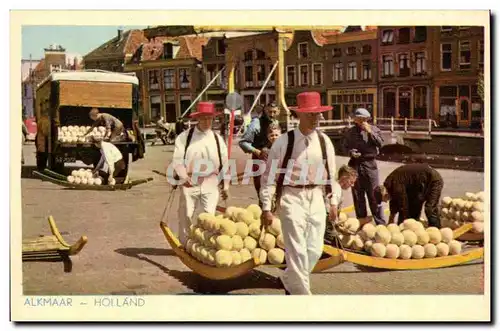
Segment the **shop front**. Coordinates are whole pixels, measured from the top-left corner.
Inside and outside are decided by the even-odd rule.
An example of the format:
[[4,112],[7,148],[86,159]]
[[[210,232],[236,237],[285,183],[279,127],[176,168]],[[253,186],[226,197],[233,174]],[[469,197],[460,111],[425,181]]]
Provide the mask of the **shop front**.
[[419,85],[411,86],[408,85],[404,86],[391,86],[381,87],[381,104],[382,108],[379,112],[381,118],[391,118],[426,119],[430,117],[429,104],[430,106],[430,88],[426,85]]
[[339,120],[346,119],[358,108],[365,108],[371,113],[373,118],[377,117],[377,88],[354,88],[352,89],[332,89],[328,90],[328,104],[334,108],[324,117],[328,119]]
[[484,103],[478,94],[477,88],[477,84],[463,84],[459,85],[441,85],[436,86],[437,104],[438,102],[437,115],[441,127],[462,127],[479,128],[484,117]]

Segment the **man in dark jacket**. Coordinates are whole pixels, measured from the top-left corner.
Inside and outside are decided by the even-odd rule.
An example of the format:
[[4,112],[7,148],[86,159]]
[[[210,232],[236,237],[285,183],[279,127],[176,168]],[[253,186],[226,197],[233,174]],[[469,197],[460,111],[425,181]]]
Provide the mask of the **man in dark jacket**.
[[379,184],[379,178],[376,157],[378,154],[378,149],[382,147],[383,140],[380,129],[375,126],[368,123],[371,115],[366,109],[360,108],[354,112],[354,121],[355,125],[346,132],[345,137],[344,145],[349,153],[350,159],[348,166],[354,168],[358,173],[358,178],[355,184],[352,188],[352,193],[356,216],[358,219],[367,218],[366,196],[368,200],[372,216],[376,224],[384,224],[383,213],[381,205],[376,202],[373,194],[374,190]]
[[420,217],[423,205],[425,201],[425,213],[428,220],[429,226],[440,227],[440,219],[438,207],[443,187],[443,180],[440,173],[426,164],[411,164],[401,166],[393,171],[386,179],[383,185],[378,186],[374,192],[377,202],[386,201],[390,201],[390,214],[389,223],[394,223],[395,216],[398,212],[398,223],[402,223],[405,219],[412,218],[418,220]]
[[[265,148],[268,144],[267,132],[268,128],[271,124],[279,124],[277,120],[280,110],[275,103],[269,103],[260,117],[254,117],[240,140],[239,145],[244,152],[252,155],[252,160],[262,160],[264,163],[267,159],[267,152]],[[260,195],[260,176],[254,176],[253,179],[258,198]],[[259,164],[254,164],[252,171],[255,172],[259,169]],[[259,199],[259,205],[261,205],[260,198]]]

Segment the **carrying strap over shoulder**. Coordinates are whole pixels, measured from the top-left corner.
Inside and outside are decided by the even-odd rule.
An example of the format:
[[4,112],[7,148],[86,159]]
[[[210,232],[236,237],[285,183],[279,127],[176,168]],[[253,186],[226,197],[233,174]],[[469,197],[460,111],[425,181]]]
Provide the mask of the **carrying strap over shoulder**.
[[184,155],[184,159],[186,158],[187,150],[189,146],[192,139],[192,138],[194,131],[194,127],[193,127],[189,129],[187,138],[185,148]]
[[221,153],[220,144],[218,135],[214,132],[213,133],[216,143],[217,149],[219,161],[219,174],[223,167]]
[[[318,136],[320,143],[322,153],[322,157],[325,162],[325,165],[327,173],[327,180],[329,181],[331,180],[331,176],[329,168],[327,155],[325,137],[323,133],[319,131],[317,131]],[[327,195],[331,193],[332,193],[331,184],[326,184],[325,189]]]
[[[220,142],[218,138],[216,133],[212,131],[216,142],[217,150],[219,161],[219,172],[221,171],[223,166],[222,161],[221,151],[220,146]],[[186,142],[185,150],[184,155],[184,159],[186,158],[187,150],[189,146],[192,139],[193,134],[194,130],[194,127],[193,127],[189,130]]]
[[[294,136],[295,138],[294,130],[292,130],[287,132],[287,137],[288,139],[286,152],[281,166],[281,169],[286,169],[289,161],[291,157],[294,145]],[[275,195],[275,202],[274,211],[278,208],[282,193],[283,189],[283,185],[285,176],[285,173],[280,173],[277,181]]]

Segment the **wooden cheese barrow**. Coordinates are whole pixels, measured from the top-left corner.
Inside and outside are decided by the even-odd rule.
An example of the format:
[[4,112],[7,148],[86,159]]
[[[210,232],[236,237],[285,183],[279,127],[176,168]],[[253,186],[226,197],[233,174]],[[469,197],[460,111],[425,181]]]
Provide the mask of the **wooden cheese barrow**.
[[72,245],[68,244],[63,238],[56,225],[53,217],[49,215],[48,221],[52,234],[51,236],[42,236],[32,239],[23,239],[22,244],[22,260],[25,261],[54,260],[67,260],[70,256],[78,254],[86,244],[88,240],[86,236],[81,236],[79,240]]
[[[462,264],[474,260],[482,258],[484,254],[483,248],[479,248],[466,251],[461,254],[444,257],[420,259],[421,260],[404,260],[396,259],[378,258],[359,252],[336,248],[325,244],[323,251],[328,257],[320,259],[314,268],[313,273],[321,272],[336,266],[344,262],[350,262],[359,265],[375,268],[394,270],[408,270],[440,268]],[[201,263],[187,252],[165,222],[161,222],[160,227],[167,241],[174,252],[186,266],[196,273],[208,279],[219,280],[236,278],[245,274],[257,267],[263,265],[258,259],[252,259],[237,266],[224,268],[219,268]],[[454,231],[454,239],[471,230],[472,225],[466,224]],[[278,265],[265,264],[266,266],[282,268],[286,267],[286,264]],[[218,206],[217,210],[222,212],[226,209]],[[350,206],[344,209],[349,210]]]
[[65,187],[70,189],[81,190],[109,191],[122,190],[127,190],[137,185],[141,184],[146,183],[154,179],[151,177],[144,179],[135,180],[124,184],[108,185],[90,185],[70,183],[67,181],[67,177],[61,174],[46,169],[42,172],[35,171],[32,173],[43,181],[47,181],[57,185]]

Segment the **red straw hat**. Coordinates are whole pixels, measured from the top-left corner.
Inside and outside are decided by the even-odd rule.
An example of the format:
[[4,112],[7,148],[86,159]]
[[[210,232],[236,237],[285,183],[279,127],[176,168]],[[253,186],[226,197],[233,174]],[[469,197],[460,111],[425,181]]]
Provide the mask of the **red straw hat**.
[[319,92],[304,92],[297,95],[297,107],[288,107],[292,110],[301,113],[318,113],[327,111],[332,110],[332,106],[321,106],[321,98]]
[[190,114],[190,117],[196,117],[202,115],[208,115],[215,116],[220,115],[220,112],[216,112],[215,110],[215,106],[213,103],[209,102],[199,102],[197,105],[197,111],[193,113]]

